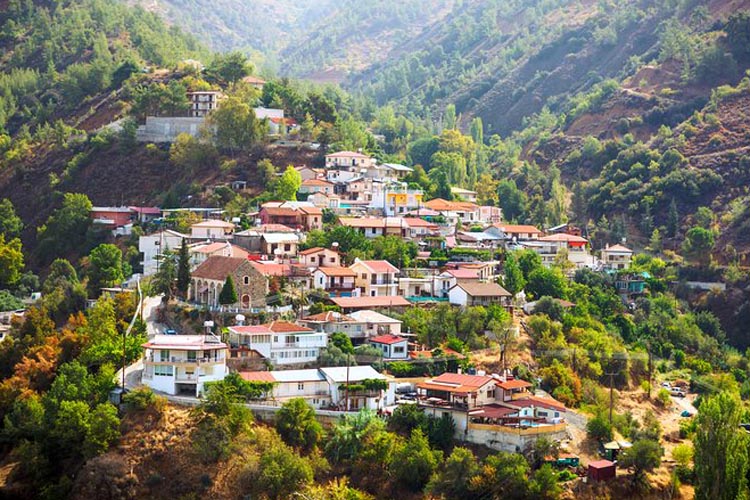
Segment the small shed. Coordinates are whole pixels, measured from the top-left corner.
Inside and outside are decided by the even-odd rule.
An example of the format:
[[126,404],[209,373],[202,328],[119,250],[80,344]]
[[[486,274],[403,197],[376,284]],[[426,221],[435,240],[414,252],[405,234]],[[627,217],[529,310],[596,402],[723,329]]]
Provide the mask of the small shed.
[[607,481],[616,477],[616,464],[608,460],[598,460],[589,464],[587,477],[589,481]]
[[545,457],[545,462],[557,467],[579,467],[579,457],[573,454],[561,452],[556,459],[554,456],[549,456]]
[[628,448],[632,447],[632,443],[625,441],[615,441],[603,444],[602,447],[602,455],[607,459],[612,461],[616,461],[620,453]]

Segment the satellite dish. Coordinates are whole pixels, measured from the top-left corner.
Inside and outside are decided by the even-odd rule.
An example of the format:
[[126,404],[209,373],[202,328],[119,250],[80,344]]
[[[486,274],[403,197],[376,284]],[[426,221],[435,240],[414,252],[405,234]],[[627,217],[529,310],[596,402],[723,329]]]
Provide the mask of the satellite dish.
[[208,320],[206,321],[204,321],[204,327],[209,328],[215,327],[214,326],[214,321]]

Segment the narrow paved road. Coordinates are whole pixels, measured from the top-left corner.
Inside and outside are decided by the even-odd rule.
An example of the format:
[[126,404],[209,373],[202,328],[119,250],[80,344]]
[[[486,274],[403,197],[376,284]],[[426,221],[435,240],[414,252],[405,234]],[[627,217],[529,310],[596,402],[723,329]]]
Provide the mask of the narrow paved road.
[[[147,297],[143,299],[142,310],[142,316],[146,324],[148,340],[152,339],[155,335],[164,333],[165,327],[163,324],[157,322],[158,316],[158,309],[163,300],[160,295],[155,297]],[[125,368],[125,389],[132,389],[141,385],[141,380],[143,368],[143,358],[139,359]],[[119,369],[115,377],[119,386],[122,382],[122,373]]]
[[147,334],[150,340],[155,335],[164,333],[165,327],[163,324],[157,322],[158,318],[158,309],[162,302],[162,296],[158,296],[154,297],[146,297],[143,301],[143,318],[147,326]]

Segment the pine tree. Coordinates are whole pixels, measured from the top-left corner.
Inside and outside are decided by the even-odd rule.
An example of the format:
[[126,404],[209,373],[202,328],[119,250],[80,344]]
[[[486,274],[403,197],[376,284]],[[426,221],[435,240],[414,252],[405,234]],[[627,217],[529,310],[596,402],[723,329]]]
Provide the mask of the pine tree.
[[184,298],[187,294],[191,277],[189,255],[187,245],[185,240],[183,240],[179,251],[177,271],[177,290]]
[[219,303],[222,305],[229,305],[237,303],[238,299],[233,280],[230,274],[226,279],[219,296]]
[[679,229],[679,215],[675,199],[673,198],[670,204],[669,209],[667,216],[666,227],[666,231],[668,236],[673,238],[676,237]]

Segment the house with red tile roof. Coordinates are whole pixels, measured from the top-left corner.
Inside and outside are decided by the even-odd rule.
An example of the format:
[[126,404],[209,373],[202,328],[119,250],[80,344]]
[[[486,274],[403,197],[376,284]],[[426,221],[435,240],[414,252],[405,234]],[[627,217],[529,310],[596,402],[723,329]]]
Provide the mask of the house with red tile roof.
[[308,231],[315,229],[322,229],[322,209],[309,202],[267,202],[262,205],[259,214],[262,224],[281,224],[296,229],[301,229]]
[[384,296],[394,296],[398,294],[398,288],[397,277],[399,273],[399,269],[387,261],[383,260],[363,260],[355,259],[355,261],[350,267],[356,274],[355,284],[359,287],[363,296],[371,297]]
[[560,254],[566,255],[567,260],[573,264],[575,268],[587,267],[591,268],[595,267],[595,260],[588,250],[588,240],[582,237],[565,233],[557,233],[538,238],[535,242],[526,243],[529,247],[537,252],[541,256],[542,262],[545,266],[550,266],[554,264]]
[[303,194],[307,194],[322,193],[327,195],[334,194],[334,183],[328,181],[324,179],[313,178],[313,179],[304,180],[300,186],[299,193]]
[[214,256],[233,257],[247,259],[249,254],[246,250],[236,245],[231,244],[227,241],[218,241],[218,242],[198,244],[189,246],[189,252],[192,266],[198,266],[210,257]]
[[480,218],[479,206],[474,203],[454,201],[450,201],[440,198],[435,198],[424,203],[425,207],[438,213],[445,218],[447,223],[454,225],[460,222],[466,224],[478,222]]
[[315,247],[304,250],[298,252],[299,263],[306,267],[336,267],[341,265],[341,258],[340,253],[336,250],[319,247]]
[[371,345],[382,351],[383,359],[394,360],[403,360],[408,359],[408,341],[406,338],[390,334],[386,334],[370,338],[367,342]]
[[359,289],[355,284],[356,272],[350,268],[337,266],[318,267],[312,272],[313,282],[313,288],[323,290],[332,297],[354,297],[359,296]]
[[622,245],[618,244],[610,246],[608,243],[601,251],[601,260],[604,268],[611,270],[629,269],[634,251]]
[[314,331],[311,328],[287,321],[275,321],[261,325],[241,326],[233,326],[228,328],[231,353],[249,352],[276,365],[299,365],[316,361],[320,353],[320,349],[327,345],[327,334]]
[[433,294],[437,297],[448,297],[449,290],[455,286],[460,281],[479,281],[480,278],[477,270],[457,268],[459,269],[447,269],[433,278]]
[[515,240],[519,241],[528,240],[536,240],[544,233],[533,225],[518,225],[502,223],[496,223],[486,230],[489,233],[501,237],[506,240]]
[[566,436],[565,406],[552,398],[536,396],[529,391],[531,383],[508,376],[495,375],[489,376],[481,372],[476,375],[447,373],[417,384],[419,406],[428,414],[438,417],[447,412],[454,419],[456,436],[467,441],[506,451],[525,449],[538,438],[561,439]]

